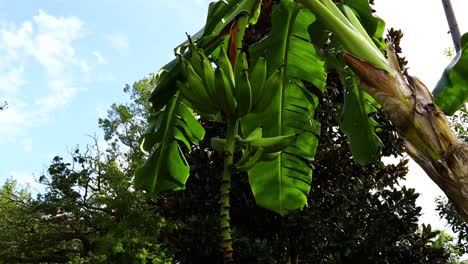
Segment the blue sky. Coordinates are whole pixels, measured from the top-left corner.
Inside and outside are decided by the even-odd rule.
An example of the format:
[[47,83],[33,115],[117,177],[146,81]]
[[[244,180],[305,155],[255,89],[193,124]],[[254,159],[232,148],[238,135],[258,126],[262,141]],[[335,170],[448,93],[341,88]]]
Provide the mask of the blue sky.
[[131,84],[156,71],[173,57],[173,48],[185,39],[185,32],[194,33],[203,26],[209,1],[184,0],[96,1],[0,1],[0,101],[8,101],[9,109],[0,112],[0,183],[11,176],[24,183],[33,181],[34,176],[38,178],[56,154],[64,156],[77,145],[83,146],[92,141],[87,135],[101,135],[96,120],[104,114],[111,103],[124,101],[128,98],[122,91],[125,84]]

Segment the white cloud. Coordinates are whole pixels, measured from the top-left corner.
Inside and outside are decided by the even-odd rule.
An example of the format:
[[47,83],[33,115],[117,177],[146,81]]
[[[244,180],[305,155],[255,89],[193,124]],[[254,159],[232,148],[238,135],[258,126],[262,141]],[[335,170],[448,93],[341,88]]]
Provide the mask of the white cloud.
[[77,94],[77,89],[72,87],[63,86],[59,87],[53,88],[53,92],[46,96],[41,97],[34,102],[37,108],[41,110],[43,114],[48,115],[52,111],[58,108],[65,106],[70,100],[73,96]]
[[65,67],[69,65],[79,65],[82,63],[76,56],[76,52],[71,43],[82,36],[82,30],[83,24],[77,17],[55,17],[46,13],[45,11],[39,10],[37,15],[33,17],[32,21],[25,21],[17,30],[1,29],[1,36],[4,43],[4,48],[11,57],[17,57],[19,52],[34,57],[36,61],[42,65],[50,76],[54,77],[58,77],[65,71]]
[[18,134],[21,126],[26,123],[27,117],[25,113],[21,111],[15,106],[10,101],[8,108],[0,112],[0,135],[2,135],[0,138],[0,143],[2,143],[2,139],[10,141],[10,137]]
[[28,153],[32,152],[33,143],[32,138],[28,137],[29,138],[23,138],[25,139],[21,140],[20,144],[22,145],[24,151]]
[[107,39],[110,43],[111,47],[118,51],[118,52],[122,52],[126,51],[129,47],[129,43],[128,38],[124,35],[120,33],[114,33],[106,36]]
[[18,90],[23,86],[25,82],[22,75],[24,70],[25,69],[21,66],[14,68],[4,72],[0,76],[0,92],[10,93],[14,93]]
[[[0,137],[12,138],[18,133],[49,119],[51,114],[58,109],[67,105],[77,93],[78,89],[74,85],[74,76],[78,72],[83,75],[91,72],[91,66],[83,59],[79,57],[75,48],[77,41],[83,37],[83,22],[77,17],[69,17],[53,16],[40,9],[37,14],[30,19],[17,24],[11,22],[0,24],[0,98],[8,101],[9,109],[0,113],[0,121],[2,125],[0,129]],[[39,65],[45,75],[39,71],[34,73],[44,77],[40,82],[35,80],[34,87],[24,85],[31,83],[27,80],[31,78],[29,70],[34,64]],[[34,88],[35,97],[30,96],[31,91],[26,90]]]
[[107,62],[105,58],[103,56],[99,51],[93,51],[92,55],[93,54],[95,56],[98,63],[99,64],[107,64]]
[[24,171],[10,171],[9,173],[11,177],[12,178],[17,181],[17,183],[23,187],[28,189],[30,190],[32,195],[34,195],[38,193],[43,192],[45,188],[46,187],[38,182],[38,177],[37,177],[32,173]]

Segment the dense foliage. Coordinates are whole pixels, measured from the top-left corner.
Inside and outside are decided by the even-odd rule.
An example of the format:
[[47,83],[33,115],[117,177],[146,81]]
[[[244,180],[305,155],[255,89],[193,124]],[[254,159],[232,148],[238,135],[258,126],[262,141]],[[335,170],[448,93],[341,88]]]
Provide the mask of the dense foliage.
[[[204,48],[214,45],[204,51],[193,44],[190,36],[188,45],[180,47],[177,61],[159,73],[125,88],[131,99],[129,103],[112,105],[106,118],[99,119],[106,145],[95,138],[90,146],[73,151],[68,159],[56,156],[40,180],[46,191],[35,198],[13,181],[6,182],[0,193],[0,263],[221,263],[284,263],[456,263],[456,259],[463,251],[452,245],[452,238],[425,225],[419,227],[417,223],[421,208],[415,205],[418,193],[399,184],[407,173],[406,160],[402,158],[403,142],[377,102],[361,91],[355,75],[335,57],[343,47],[333,41],[315,41],[310,35],[323,36],[323,22],[311,24],[320,15],[301,8],[293,0],[255,2],[243,1],[220,2],[210,6],[206,27],[197,45]],[[239,111],[234,105],[229,110],[205,103],[187,89],[203,82],[193,68],[191,76],[200,79],[179,91],[173,87],[175,82],[179,88],[189,73],[183,71],[196,66],[195,55],[205,53],[204,68],[197,73],[222,70],[243,61],[245,67],[241,70],[234,69],[236,76],[247,76],[248,68],[247,57],[267,61],[269,73],[275,72],[277,79],[268,85],[276,87],[275,94],[260,112]],[[345,39],[360,24],[352,10],[362,17],[364,26],[373,29],[370,39],[364,39],[372,50],[359,46],[359,37],[343,46],[367,56],[369,70],[376,70],[373,64],[402,78],[396,60],[387,62],[376,45],[384,46],[382,21],[373,17],[367,1],[349,1],[342,5],[347,17],[346,32],[334,31],[337,39]],[[293,131],[294,141],[269,154],[275,154],[270,160],[257,158],[252,167],[241,172],[234,162],[251,148],[260,146],[240,141],[257,128],[261,128],[268,139],[287,136],[284,131]],[[464,227],[454,208],[442,203],[439,209],[454,227],[459,228],[462,243]],[[213,151],[209,140],[214,137],[226,138],[222,151]],[[422,141],[419,127],[403,136]],[[385,165],[380,158],[393,156],[400,161],[394,165]],[[252,100],[252,90],[245,97],[236,94],[237,103]],[[324,1],[327,9],[343,16],[331,1]],[[311,9],[317,1],[299,1]],[[420,84],[408,74],[404,76],[411,84]],[[248,22],[258,19],[258,23],[249,27],[243,36]],[[344,54],[348,61],[359,64],[350,54]],[[158,193],[171,190],[184,190],[179,192]],[[399,39],[393,37],[397,49]],[[368,34],[361,28],[362,37]],[[137,188],[145,187],[149,193]]]
[[[457,244],[460,251],[464,253],[468,253],[468,225],[462,218],[456,210],[453,204],[446,199],[440,197],[436,199],[437,205],[436,211],[437,210],[440,216],[446,220],[451,227],[453,232],[457,233],[458,239]],[[455,114],[451,119],[454,128],[460,139],[468,143],[468,104],[463,107],[457,112]]]
[[171,263],[170,255],[161,246],[158,237],[159,229],[172,229],[157,213],[157,208],[150,197],[139,191],[135,191],[131,182],[135,168],[141,164],[143,156],[138,146],[138,139],[142,132],[144,117],[148,114],[147,99],[151,85],[150,79],[144,79],[131,87],[127,86],[124,90],[130,94],[131,103],[112,105],[106,117],[98,121],[103,129],[107,144],[100,144],[96,138],[93,144],[83,149],[78,148],[67,158],[55,157],[44,175],[38,179],[45,187],[45,192],[33,200],[26,190],[20,189],[11,180],[5,184],[1,194],[2,204],[0,220],[0,263],[135,263]]

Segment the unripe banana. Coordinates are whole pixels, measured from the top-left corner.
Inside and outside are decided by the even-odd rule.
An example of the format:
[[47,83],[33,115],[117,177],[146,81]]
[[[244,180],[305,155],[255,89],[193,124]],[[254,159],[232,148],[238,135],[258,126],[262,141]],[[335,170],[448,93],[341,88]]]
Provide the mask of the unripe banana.
[[203,67],[202,58],[200,52],[200,51],[196,46],[195,44],[190,44],[189,47],[191,54],[190,52],[190,56],[189,60],[193,67],[196,73],[201,77],[203,76]]
[[249,146],[246,147],[246,148],[242,150],[242,155],[240,159],[238,160],[237,164],[241,164],[245,163],[250,156],[251,156],[251,152],[252,148]]
[[250,82],[248,76],[248,72],[244,69],[240,74],[240,78],[237,78],[236,85],[236,95],[237,103],[236,114],[238,117],[242,117],[251,112],[252,100],[251,87]]
[[252,95],[252,103],[253,109],[263,95],[264,87],[266,81],[267,75],[267,66],[266,61],[264,57],[259,57],[256,62],[251,69],[250,80]]
[[234,74],[232,66],[228,56],[223,46],[221,46],[218,58],[218,68],[221,68],[228,78],[228,79],[231,84],[233,88],[235,79],[234,78]]
[[292,144],[295,140],[297,136],[297,134],[292,134],[288,135],[279,136],[275,137],[265,138],[256,139],[251,141],[250,144],[253,147],[260,147],[264,148],[264,153],[269,153],[278,152],[283,150]]
[[196,94],[194,90],[190,88],[188,84],[186,82],[182,82],[178,80],[177,79],[176,84],[182,95],[192,106],[197,112],[202,112],[200,113],[208,114],[212,113],[213,109],[207,106],[207,104],[201,100],[198,94]]
[[237,103],[234,96],[233,91],[233,82],[229,81],[229,77],[225,74],[222,68],[218,66],[215,71],[216,96],[215,98],[220,102],[220,106],[224,113],[229,116],[233,116],[235,113]]
[[266,81],[261,95],[256,105],[255,104],[251,112],[262,112],[271,104],[273,100],[280,90],[282,86],[282,69],[278,69],[271,74]]
[[259,147],[255,149],[254,155],[250,156],[250,160],[249,158],[245,163],[241,164],[236,164],[235,166],[237,170],[242,171],[247,171],[251,169],[261,158],[263,154],[264,150],[262,147]]
[[260,127],[257,127],[249,133],[249,135],[245,138],[243,138],[239,137],[238,140],[239,142],[244,143],[249,143],[254,140],[262,138],[262,133],[263,129],[262,126],[258,126]]
[[226,139],[212,137],[210,141],[211,141],[211,144],[212,148],[218,152],[223,153],[225,151]]
[[244,71],[248,70],[249,68],[246,54],[244,53],[246,52],[240,51],[237,56],[236,65],[234,73],[235,83],[239,80],[240,74]]
[[202,104],[206,104],[206,108],[207,108],[211,109],[209,113],[214,114],[218,112],[217,108],[212,102],[205,89],[204,84],[202,80],[193,67],[193,66],[182,57],[181,61],[182,63],[182,68],[184,69],[185,67],[185,72],[188,85],[199,100],[196,100],[204,103]]
[[267,153],[263,153],[263,154],[260,160],[263,161],[270,161],[275,159],[279,157],[281,153],[281,151],[277,151],[279,152]]
[[205,55],[202,50],[199,49],[199,53],[200,55],[203,68],[203,73],[202,78],[205,85],[205,89],[211,100],[214,104],[218,106],[220,102],[217,102],[217,100],[215,100],[216,96],[215,75],[211,62]]

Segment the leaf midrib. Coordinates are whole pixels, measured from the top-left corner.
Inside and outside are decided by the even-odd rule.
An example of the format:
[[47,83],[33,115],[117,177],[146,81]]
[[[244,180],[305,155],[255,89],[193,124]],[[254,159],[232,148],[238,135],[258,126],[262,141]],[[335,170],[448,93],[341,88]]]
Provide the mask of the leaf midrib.
[[[279,135],[283,135],[283,108],[285,97],[285,93],[286,85],[288,81],[288,62],[290,41],[292,34],[295,21],[298,14],[301,9],[297,4],[295,4],[290,18],[287,33],[287,38],[284,38],[283,44],[284,48],[282,53],[284,54],[284,59],[282,67],[283,67],[283,75],[280,92],[281,93],[280,97],[281,97],[280,103],[279,124]],[[282,202],[283,202],[282,197],[283,182],[282,171],[283,155],[280,155],[278,165],[279,166],[278,171],[279,195],[280,213],[284,210]]]

